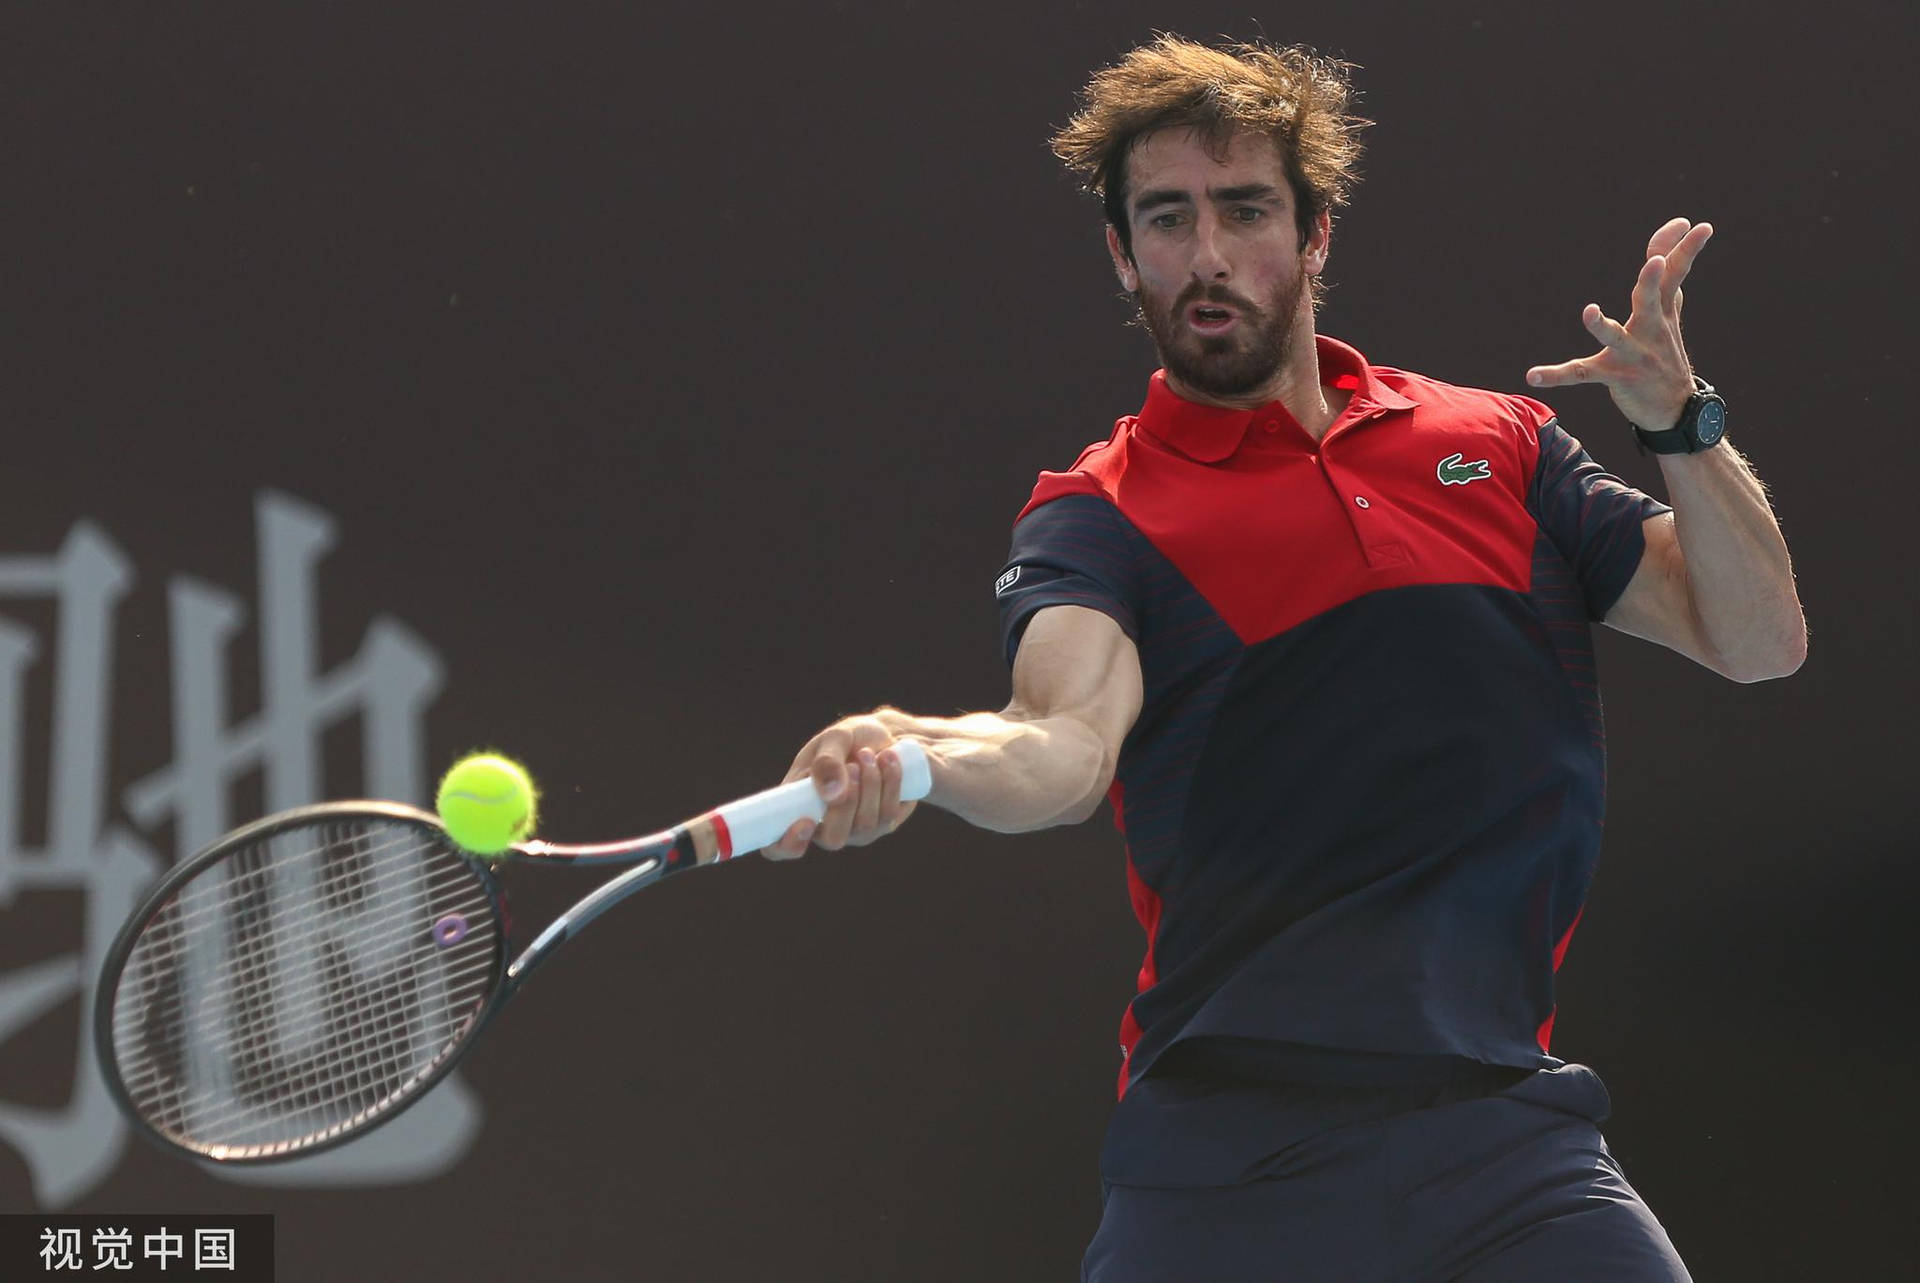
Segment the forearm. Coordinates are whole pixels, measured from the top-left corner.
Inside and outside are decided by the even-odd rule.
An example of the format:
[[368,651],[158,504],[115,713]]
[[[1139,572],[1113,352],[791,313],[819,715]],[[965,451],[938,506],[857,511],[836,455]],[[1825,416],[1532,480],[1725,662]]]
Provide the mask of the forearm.
[[1807,653],[1805,622],[1793,580],[1789,551],[1759,479],[1727,440],[1698,454],[1659,455],[1687,573],[1690,598],[1702,631],[1736,680],[1753,681],[1785,675],[1797,669]]
[[986,711],[952,718],[924,717],[885,707],[874,712],[892,734],[921,741],[929,753],[933,790],[927,801],[980,827],[999,832],[1022,832],[1083,821],[1098,804],[1101,787],[1108,775],[1100,736],[1082,722],[1066,717],[1019,720]]

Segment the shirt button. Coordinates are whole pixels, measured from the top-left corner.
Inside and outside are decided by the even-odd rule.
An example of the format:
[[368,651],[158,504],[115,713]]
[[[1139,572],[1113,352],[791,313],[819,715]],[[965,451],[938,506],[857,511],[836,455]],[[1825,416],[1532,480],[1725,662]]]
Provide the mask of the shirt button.
[[1267,420],[1262,425],[1263,430],[1267,433],[1271,434],[1277,432],[1278,428],[1278,423],[1272,420]]
[[1370,507],[1369,501],[1363,496],[1355,496],[1355,502],[1359,507],[1365,509]]

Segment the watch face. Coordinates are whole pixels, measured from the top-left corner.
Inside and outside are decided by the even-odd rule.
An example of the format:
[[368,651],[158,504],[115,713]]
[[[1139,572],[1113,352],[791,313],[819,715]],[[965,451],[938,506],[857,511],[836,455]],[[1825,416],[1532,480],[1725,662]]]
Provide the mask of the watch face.
[[1696,423],[1696,435],[1703,446],[1711,446],[1719,441],[1725,430],[1725,405],[1719,401],[1710,399],[1704,402],[1699,411]]

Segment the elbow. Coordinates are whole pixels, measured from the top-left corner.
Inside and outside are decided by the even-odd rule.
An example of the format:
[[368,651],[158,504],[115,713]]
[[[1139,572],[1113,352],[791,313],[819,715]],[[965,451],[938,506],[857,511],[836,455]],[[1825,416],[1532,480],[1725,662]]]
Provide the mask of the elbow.
[[1110,757],[1105,745],[1095,733],[1094,738],[1097,747],[1096,766],[1086,791],[1077,803],[1062,816],[1059,824],[1076,825],[1085,822],[1099,810],[1102,803],[1109,795],[1118,763]]
[[1065,809],[1053,812],[1040,819],[1009,823],[1003,827],[977,821],[983,827],[992,828],[1005,833],[1024,833],[1059,827],[1069,827],[1083,823],[1098,810],[1106,792],[1102,789],[1094,792]]
[[1738,671],[1727,675],[1734,681],[1743,684],[1753,684],[1780,679],[1791,676],[1798,671],[1804,661],[1804,655],[1798,660],[1757,669]]
[[1108,793],[1108,785],[1104,783],[1084,801],[1064,816],[1060,822],[1066,825],[1077,825],[1091,818],[1100,808]]
[[1725,675],[1734,681],[1743,684],[1752,684],[1784,678],[1793,675],[1804,665],[1808,650],[1804,627],[1791,643],[1781,646],[1771,654],[1726,670]]
[[939,803],[977,826],[1004,833],[1023,833],[1082,823],[1097,810],[1115,770],[1096,731],[1074,717],[1057,716],[1023,723],[1029,734],[1019,737],[1016,756],[1002,764],[1008,774],[1001,776],[989,805],[966,809],[956,797]]

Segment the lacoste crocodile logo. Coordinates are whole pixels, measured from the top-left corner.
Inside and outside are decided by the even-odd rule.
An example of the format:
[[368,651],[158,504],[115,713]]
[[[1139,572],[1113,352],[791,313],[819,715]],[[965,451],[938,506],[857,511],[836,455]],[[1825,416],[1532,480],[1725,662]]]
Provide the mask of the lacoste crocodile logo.
[[1443,485],[1463,485],[1475,480],[1490,479],[1492,475],[1488,461],[1482,460],[1471,463],[1462,463],[1462,453],[1456,453],[1438,462],[1437,477]]

